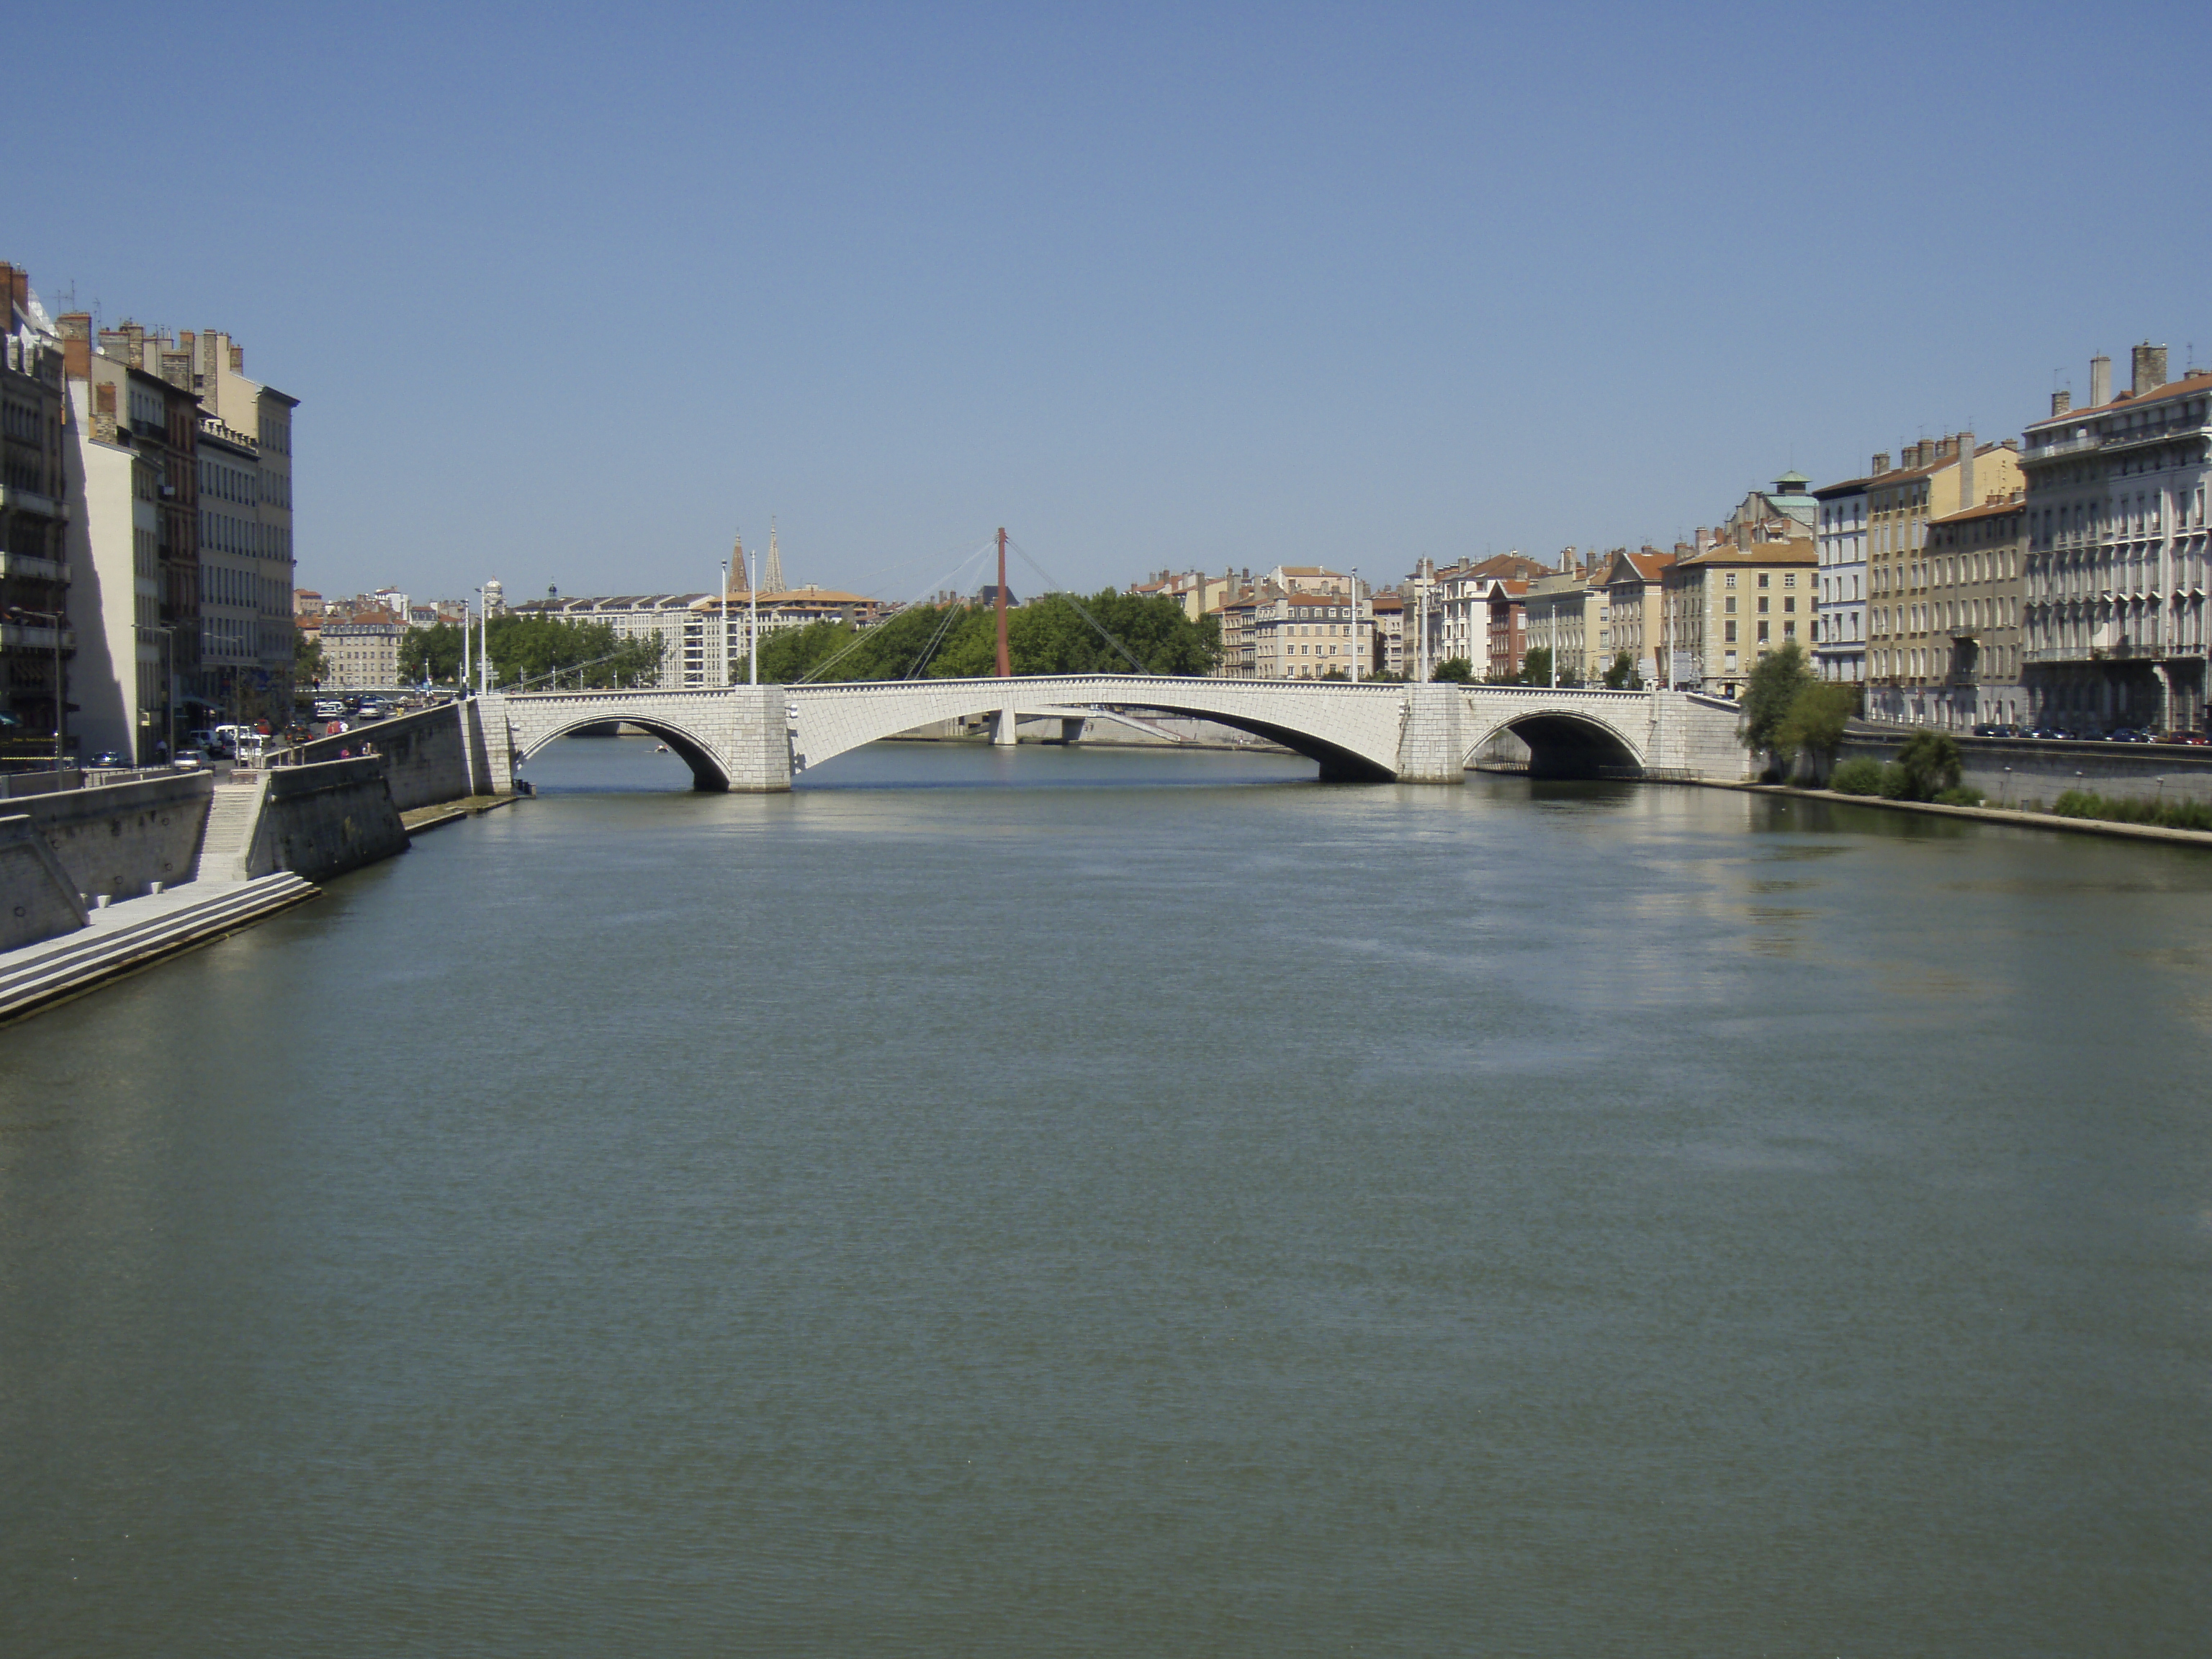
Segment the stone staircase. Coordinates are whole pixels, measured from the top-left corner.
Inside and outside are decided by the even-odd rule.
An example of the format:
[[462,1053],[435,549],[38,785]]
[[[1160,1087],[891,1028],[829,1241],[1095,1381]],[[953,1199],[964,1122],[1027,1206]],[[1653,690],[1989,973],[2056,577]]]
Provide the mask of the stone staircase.
[[190,885],[98,913],[91,927],[51,942],[9,953],[0,969],[0,1024],[76,994],[104,981],[127,974],[168,955],[217,939],[319,893],[319,889],[290,872],[280,872],[194,897]]
[[269,781],[265,772],[247,782],[227,781],[218,784],[213,793],[193,877],[193,881],[244,881],[248,879],[247,860]]

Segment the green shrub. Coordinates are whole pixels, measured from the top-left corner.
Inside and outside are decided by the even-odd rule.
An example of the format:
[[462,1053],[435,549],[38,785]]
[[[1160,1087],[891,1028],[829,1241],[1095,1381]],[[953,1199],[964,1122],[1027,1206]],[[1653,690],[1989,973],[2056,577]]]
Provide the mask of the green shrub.
[[1835,767],[1829,780],[1829,787],[1835,792],[1862,796],[1878,793],[1882,769],[1881,763],[1870,758],[1858,757],[1844,761]]
[[1983,804],[1984,797],[1980,792],[1964,787],[1956,787],[1943,790],[1936,796],[1936,803],[1953,806],[1978,806]]
[[1961,781],[1961,756],[1955,740],[1948,732],[1924,729],[1913,734],[1900,750],[1897,763],[1907,775],[1906,799],[1922,801],[1932,800],[1943,792],[1959,787]]
[[1911,780],[1904,767],[1894,761],[1881,766],[1875,793],[1886,799],[1911,799]]
[[2166,802],[2130,798],[2109,799],[2085,790],[2069,789],[2060,795],[2050,810],[2056,816],[2212,832],[2212,807],[2190,799]]

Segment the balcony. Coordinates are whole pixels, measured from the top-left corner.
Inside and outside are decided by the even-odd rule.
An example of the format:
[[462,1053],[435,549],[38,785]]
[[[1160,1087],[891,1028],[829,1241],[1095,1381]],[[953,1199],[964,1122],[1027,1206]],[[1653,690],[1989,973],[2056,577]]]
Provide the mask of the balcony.
[[0,508],[58,519],[65,516],[62,505],[55,497],[0,482]]
[[2103,440],[2093,434],[2082,433],[2033,448],[2023,459],[2031,461],[2038,461],[2094,451],[2102,447]]
[[[0,649],[52,652],[56,648],[55,629],[50,625],[0,623]],[[61,631],[60,649],[73,653],[76,644],[74,629],[64,629]]]
[[0,576],[64,583],[70,580],[69,566],[64,562],[19,553],[0,551]]

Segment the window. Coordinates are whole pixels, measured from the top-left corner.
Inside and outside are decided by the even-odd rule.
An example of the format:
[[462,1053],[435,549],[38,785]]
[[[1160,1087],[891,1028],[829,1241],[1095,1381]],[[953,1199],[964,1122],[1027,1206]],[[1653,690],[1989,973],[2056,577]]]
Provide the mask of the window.
[[1725,643],[1734,643],[1737,637],[1737,623],[1731,619],[1723,623],[1723,640]]
[[1783,601],[1784,612],[1794,612],[1796,609],[1796,600],[1795,596],[1786,596]]
[[1796,580],[1796,573],[1785,573],[1784,578],[1784,587],[1788,588],[1795,588]]
[[1758,641],[1763,644],[1768,642],[1771,637],[1771,623],[1763,620],[1758,623]]
[[1733,572],[1725,573],[1724,580],[1725,587],[1731,590],[1736,587],[1737,583],[1736,574]]
[[1762,589],[1769,587],[1771,580],[1768,573],[1761,572],[1758,574],[1757,586]]
[[1757,610],[1762,615],[1769,613],[1771,602],[1768,597],[1761,594],[1757,600]]

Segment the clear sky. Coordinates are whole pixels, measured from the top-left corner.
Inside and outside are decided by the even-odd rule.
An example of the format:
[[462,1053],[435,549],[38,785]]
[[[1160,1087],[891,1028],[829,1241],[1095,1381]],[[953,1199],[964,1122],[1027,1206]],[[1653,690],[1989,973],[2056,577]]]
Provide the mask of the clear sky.
[[1152,568],[1327,562],[1389,580],[1419,556],[1672,539],[1792,465],[1823,482],[1863,471],[1870,452],[1965,425],[1996,438],[2045,412],[2057,374],[2086,395],[2088,357],[2149,338],[2212,363],[2212,8],[2199,4],[1639,5],[660,5],[46,7],[11,15],[4,257],[27,266],[51,309],[73,291],[106,320],[231,331],[252,373],[303,399],[295,429],[300,585],[454,595],[495,574],[514,596],[709,586],[735,528],[760,543],[775,514],[790,578],[906,597],[1001,525],[1066,580],[1116,586]]

